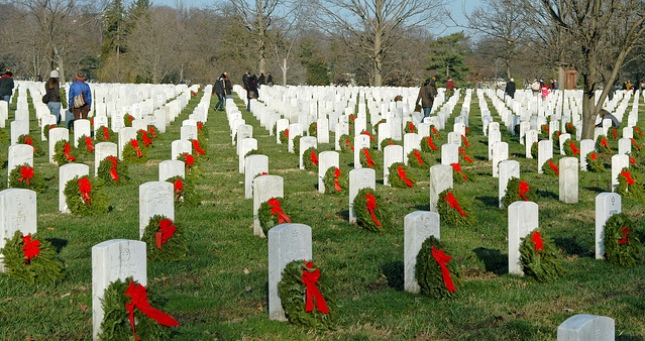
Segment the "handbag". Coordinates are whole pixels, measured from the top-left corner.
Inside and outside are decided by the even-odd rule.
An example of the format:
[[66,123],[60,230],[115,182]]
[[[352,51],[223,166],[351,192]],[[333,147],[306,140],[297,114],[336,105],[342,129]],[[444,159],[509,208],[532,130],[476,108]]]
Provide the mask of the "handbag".
[[49,92],[47,92],[44,96],[43,94],[42,101],[44,104],[48,104],[50,99]]
[[80,93],[80,94],[73,97],[73,103],[72,108],[77,109],[82,107],[87,104],[86,103],[85,98],[83,93]]

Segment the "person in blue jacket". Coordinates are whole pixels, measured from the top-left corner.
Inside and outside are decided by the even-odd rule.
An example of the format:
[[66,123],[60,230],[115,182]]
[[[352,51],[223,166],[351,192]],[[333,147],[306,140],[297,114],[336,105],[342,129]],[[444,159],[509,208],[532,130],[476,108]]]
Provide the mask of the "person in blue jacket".
[[[79,119],[86,119],[90,110],[92,102],[92,96],[90,87],[85,81],[86,76],[84,71],[81,70],[77,71],[75,80],[70,87],[68,98],[68,106],[74,117],[74,120]],[[73,121],[69,123],[72,127]]]

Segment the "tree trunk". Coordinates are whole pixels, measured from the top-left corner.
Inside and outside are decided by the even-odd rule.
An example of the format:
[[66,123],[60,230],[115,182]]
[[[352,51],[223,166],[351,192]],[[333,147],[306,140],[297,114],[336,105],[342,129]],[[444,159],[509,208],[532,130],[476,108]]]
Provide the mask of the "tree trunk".
[[283,86],[286,86],[287,84],[287,69],[288,71],[287,62],[287,58],[283,58],[283,64],[281,68],[282,69],[283,77]]
[[382,42],[380,32],[375,32],[374,43],[374,49],[373,72],[373,82],[372,86],[378,86],[376,87],[382,86],[382,77],[381,73],[383,61]]

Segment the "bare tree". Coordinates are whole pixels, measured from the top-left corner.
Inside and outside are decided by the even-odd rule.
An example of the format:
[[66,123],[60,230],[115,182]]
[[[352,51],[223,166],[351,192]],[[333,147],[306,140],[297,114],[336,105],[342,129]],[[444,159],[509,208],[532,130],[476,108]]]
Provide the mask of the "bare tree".
[[384,62],[395,44],[401,29],[431,24],[436,21],[443,14],[444,0],[313,0],[313,4],[320,12],[318,18],[321,27],[331,34],[341,35],[349,47],[368,58],[371,65],[370,71],[371,85],[381,86]]
[[[532,25],[539,31],[548,33],[553,31],[553,27],[557,27],[569,43],[568,48],[578,50],[582,58],[574,63],[583,78],[584,89],[583,102],[583,124],[582,139],[592,139],[594,135],[594,125],[596,117],[618,77],[620,71],[626,59],[637,44],[645,38],[645,2],[633,0],[540,0],[539,3],[528,5],[535,21],[543,21],[544,25]],[[605,85],[597,102],[594,94],[601,84]]]

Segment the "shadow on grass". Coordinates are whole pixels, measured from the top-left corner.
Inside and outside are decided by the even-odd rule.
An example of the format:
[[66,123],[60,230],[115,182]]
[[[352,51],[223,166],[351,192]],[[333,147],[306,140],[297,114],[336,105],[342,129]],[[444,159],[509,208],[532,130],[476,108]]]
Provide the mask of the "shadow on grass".
[[602,193],[606,191],[597,186],[594,187],[586,187],[583,189],[590,191],[598,193]]
[[429,205],[427,204],[424,205],[415,205],[414,208],[416,211],[429,211]]
[[60,253],[63,247],[65,247],[68,245],[68,241],[64,239],[56,238],[47,238],[46,241],[47,241],[55,248],[56,252],[56,253]]
[[335,214],[341,218],[346,221],[349,221],[349,210],[342,210],[344,211],[339,211]]
[[541,190],[540,191],[539,189],[535,191],[536,195],[543,198],[549,198],[557,200],[559,200],[559,196],[555,193],[551,191]]
[[502,255],[500,251],[498,250],[479,247],[473,250],[473,251],[482,262],[484,263],[486,271],[491,272],[497,275],[502,275],[508,273],[508,259],[507,255]]
[[475,156],[474,158],[479,161],[488,161],[488,158],[487,157],[479,156]]
[[404,287],[404,261],[392,261],[394,262],[389,262],[382,265],[381,269],[383,273],[387,278],[388,286],[394,289],[399,291],[403,291]]
[[498,207],[499,207],[499,198],[491,196],[479,196],[481,197],[476,197],[476,199],[482,202],[485,206]]
[[627,335],[619,335],[621,336],[617,336],[615,340],[618,341],[645,341],[645,340],[643,337]]
[[554,241],[557,247],[561,248],[566,254],[573,255],[577,255],[580,257],[588,257],[593,256],[593,253],[589,250],[583,247],[578,240],[574,237],[567,237],[563,238],[554,238]]

